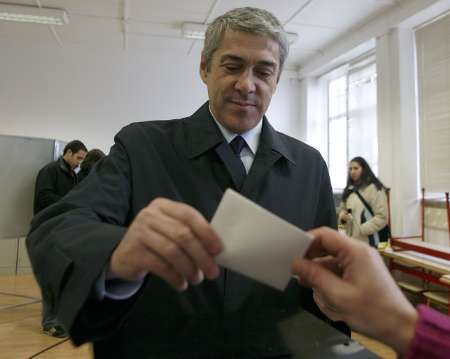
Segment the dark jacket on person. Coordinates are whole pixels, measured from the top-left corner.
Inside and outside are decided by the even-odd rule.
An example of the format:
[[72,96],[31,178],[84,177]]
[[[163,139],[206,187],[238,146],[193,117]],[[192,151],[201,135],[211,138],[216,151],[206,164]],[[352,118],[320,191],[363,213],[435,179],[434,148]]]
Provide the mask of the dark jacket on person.
[[137,214],[155,198],[162,197],[186,203],[201,212],[207,220],[211,219],[225,190],[230,187],[239,190],[241,194],[304,230],[324,225],[336,227],[336,215],[327,167],[318,151],[299,141],[275,131],[264,117],[259,146],[252,166],[240,189],[232,169],[239,160],[233,153],[213,119],[206,103],[190,117],[176,120],[147,122],[131,124],[118,133],[109,155],[97,164],[88,177],[61,201],[35,218],[27,242],[35,274],[41,286],[47,286],[57,293],[55,304],[59,318],[70,331],[73,342],[78,345],[93,340],[96,358],[190,358],[258,358],[289,354],[278,328],[279,323],[301,311],[299,303],[314,309],[311,292],[303,289],[293,279],[283,293],[222,267],[220,277],[213,281],[206,280],[180,294],[158,276],[150,275],[137,294],[127,300],[117,301],[107,299],[97,300],[95,287],[102,275],[111,255]]
[[78,172],[77,176],[78,180],[78,184],[79,183],[85,179],[89,173],[90,172],[90,168],[84,168],[86,169],[82,169]]
[[35,185],[34,208],[34,214],[36,214],[45,208],[55,203],[70,191],[78,182],[76,173],[71,168],[61,155],[57,160],[50,163],[43,167],[39,172],[37,176]]

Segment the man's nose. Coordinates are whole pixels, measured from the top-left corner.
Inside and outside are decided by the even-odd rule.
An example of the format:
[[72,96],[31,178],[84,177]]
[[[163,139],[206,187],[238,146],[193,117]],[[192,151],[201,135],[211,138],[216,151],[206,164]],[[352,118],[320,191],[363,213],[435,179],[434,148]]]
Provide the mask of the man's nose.
[[243,93],[249,93],[254,92],[256,88],[254,79],[253,74],[249,71],[244,71],[239,76],[235,85],[235,88],[239,91]]

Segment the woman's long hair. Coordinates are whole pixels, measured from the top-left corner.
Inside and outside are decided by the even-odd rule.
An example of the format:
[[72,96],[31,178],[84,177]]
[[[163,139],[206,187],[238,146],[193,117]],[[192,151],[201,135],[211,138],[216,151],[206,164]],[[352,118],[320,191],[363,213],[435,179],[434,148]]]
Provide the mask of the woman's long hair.
[[102,158],[105,157],[105,153],[104,153],[99,149],[91,149],[86,155],[80,166],[81,171],[88,173],[96,162]]
[[346,186],[344,190],[342,198],[344,202],[352,192],[356,189],[367,186],[373,183],[378,190],[387,189],[384,185],[375,175],[367,162],[364,158],[358,156],[354,158],[349,162],[355,162],[359,164],[362,169],[361,176],[358,183],[354,183],[350,175],[350,170],[348,173],[347,182]]

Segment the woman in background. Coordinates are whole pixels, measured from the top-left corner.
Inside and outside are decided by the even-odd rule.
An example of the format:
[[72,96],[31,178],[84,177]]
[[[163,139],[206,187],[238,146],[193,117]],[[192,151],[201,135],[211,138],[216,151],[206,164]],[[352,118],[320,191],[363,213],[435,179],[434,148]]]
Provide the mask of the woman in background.
[[89,151],[88,152],[85,157],[80,166],[80,170],[78,174],[77,173],[78,181],[79,182],[80,182],[87,176],[94,165],[97,161],[106,156],[105,155],[100,149],[93,149]]
[[339,209],[339,223],[344,225],[347,235],[365,242],[375,247],[380,243],[378,232],[384,228],[388,222],[388,206],[386,192],[386,188],[378,178],[376,177],[365,159],[361,157],[355,157],[350,162],[347,183],[343,193],[342,202]]

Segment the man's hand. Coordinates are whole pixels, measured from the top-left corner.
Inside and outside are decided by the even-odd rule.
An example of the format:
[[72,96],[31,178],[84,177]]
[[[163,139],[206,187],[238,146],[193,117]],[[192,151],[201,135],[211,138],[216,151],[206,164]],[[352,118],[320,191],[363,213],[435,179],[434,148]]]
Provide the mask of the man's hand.
[[222,249],[221,241],[210,225],[198,211],[188,205],[162,198],[156,198],[147,207],[141,210],[132,223],[121,242],[112,254],[109,271],[113,276],[132,281],[143,279],[149,272],[164,279],[175,288],[181,291],[186,289],[189,283],[198,284],[206,277],[210,279],[216,278],[219,273],[219,269],[213,257],[219,253]]
[[293,273],[297,275],[302,284],[313,288],[314,298],[320,309],[332,320],[342,320],[346,322],[354,329],[380,340],[396,349],[400,353],[405,353],[409,342],[413,338],[417,313],[410,303],[404,296],[392,278],[379,254],[365,243],[344,236],[329,228],[320,228],[309,232],[315,237],[307,256],[310,259],[300,259],[295,261],[293,265]]

